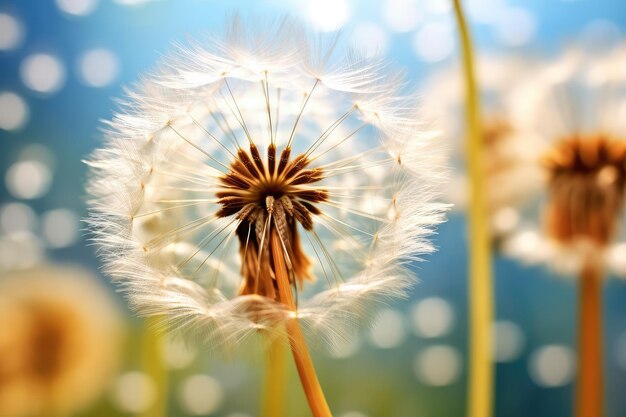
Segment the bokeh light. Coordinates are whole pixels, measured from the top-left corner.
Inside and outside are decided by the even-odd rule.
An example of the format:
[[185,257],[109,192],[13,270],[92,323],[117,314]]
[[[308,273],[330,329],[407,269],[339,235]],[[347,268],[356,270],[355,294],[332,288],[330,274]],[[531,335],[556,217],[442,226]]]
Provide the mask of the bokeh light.
[[382,349],[388,349],[396,347],[402,343],[406,337],[406,327],[404,321],[404,316],[398,311],[391,309],[380,310],[378,314],[374,325],[370,331],[370,342],[375,346]]
[[368,417],[368,415],[359,411],[348,411],[348,412],[341,414],[340,417]]
[[8,234],[21,231],[30,232],[34,232],[37,226],[38,219],[33,209],[27,205],[22,203],[8,203],[0,206],[0,224],[3,233]]
[[524,8],[506,8],[498,18],[496,25],[496,34],[499,40],[504,44],[510,46],[521,46],[530,42],[535,35],[537,27],[534,16]]
[[44,247],[43,243],[39,237],[32,233],[27,231],[21,231],[12,233],[8,235],[0,236],[0,271],[7,271],[31,268],[40,263],[44,258]]
[[383,27],[375,23],[369,22],[364,22],[355,27],[352,33],[352,38],[355,46],[363,55],[367,57],[379,55],[384,55],[387,51],[389,47],[389,36]]
[[421,15],[418,6],[418,0],[385,0],[382,6],[382,16],[390,29],[395,32],[409,32],[417,28],[421,20]]
[[538,385],[544,387],[559,387],[569,384],[574,376],[575,372],[575,364],[574,360],[575,356],[571,348],[561,345],[548,345],[535,350],[530,357],[528,366],[530,375],[534,382]]
[[457,349],[451,346],[443,345],[435,345],[424,349],[416,355],[413,367],[415,374],[423,384],[433,386],[445,386],[455,383],[461,375],[462,360],[461,355]]
[[443,299],[436,297],[431,297],[418,302],[411,308],[411,316],[414,332],[421,337],[428,338],[442,337],[449,333],[452,329],[455,319],[453,310],[449,302]]
[[120,410],[126,413],[130,413],[137,414],[145,411],[153,404],[156,399],[156,389],[154,381],[147,375],[138,371],[131,371],[120,376],[117,380],[113,388],[112,397],[115,404]]
[[70,210],[61,208],[48,211],[42,215],[42,231],[47,243],[50,248],[61,248],[69,246],[77,242],[79,235],[80,221],[78,215]]
[[507,320],[501,320],[494,323],[493,329],[494,335],[494,351],[493,356],[495,361],[500,362],[510,362],[519,358],[523,353],[525,346],[525,337],[523,332],[519,325]]
[[5,91],[0,93],[0,128],[9,131],[19,129],[25,125],[29,117],[29,110],[27,105],[23,98],[14,93]]
[[206,415],[215,413],[219,408],[222,403],[224,395],[223,389],[217,380],[207,375],[200,374],[194,375],[186,379],[182,384],[180,389],[179,400],[184,409],[191,415]]
[[85,84],[94,87],[104,87],[111,84],[115,79],[119,72],[119,61],[115,54],[107,49],[93,49],[86,52],[81,57],[79,66],[81,78]]
[[57,7],[63,12],[69,15],[74,16],[83,16],[92,13],[98,4],[98,0],[55,0]]
[[38,53],[29,56],[24,59],[20,68],[20,75],[24,84],[29,88],[40,93],[51,94],[57,92],[64,84],[66,75],[66,71],[63,63],[56,57],[52,55],[43,53]]
[[307,2],[306,4],[306,8],[303,15],[312,23],[313,27],[322,32],[326,32],[335,31],[341,28],[347,21],[351,14],[350,3],[346,0],[317,0],[319,1]]
[[5,176],[5,184],[10,193],[15,197],[21,199],[34,199],[39,198],[46,194],[50,187],[52,179],[52,174],[47,166],[38,161],[30,160],[26,160],[17,162],[9,167]]
[[493,217],[492,226],[495,232],[502,235],[510,232],[514,230],[518,225],[520,220],[520,216],[517,210],[511,207],[503,207],[494,213]]
[[197,355],[196,349],[183,341],[182,339],[173,337],[167,337],[162,341],[164,342],[163,351],[163,360],[170,369],[183,369],[189,366],[195,359]]
[[24,37],[24,30],[22,24],[12,15],[5,13],[0,13],[0,50],[12,50],[19,47]]
[[452,29],[450,25],[438,22],[433,22],[425,25],[419,29],[414,38],[414,48],[417,55],[421,60],[430,63],[435,63],[444,60],[450,56],[454,48],[454,37]]

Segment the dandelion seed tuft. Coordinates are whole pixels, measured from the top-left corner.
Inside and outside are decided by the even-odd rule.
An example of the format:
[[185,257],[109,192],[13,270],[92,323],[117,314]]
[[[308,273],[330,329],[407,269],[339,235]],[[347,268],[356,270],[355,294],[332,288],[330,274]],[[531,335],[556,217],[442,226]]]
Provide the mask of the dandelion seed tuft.
[[[336,45],[311,41],[299,23],[287,18],[270,26],[245,27],[239,20],[233,20],[224,39],[213,38],[177,48],[149,75],[130,91],[119,112],[107,124],[106,145],[90,157],[91,177],[88,188],[91,196],[90,224],[108,273],[123,285],[135,310],[145,315],[164,315],[175,329],[191,331],[210,347],[229,352],[260,334],[271,336],[285,319],[295,316],[306,333],[323,346],[343,339],[356,324],[365,322],[377,301],[404,296],[415,280],[407,265],[434,250],[428,237],[442,220],[446,206],[436,202],[438,185],[444,178],[435,135],[418,122],[419,110],[415,99],[401,95],[402,77],[381,60],[361,57]],[[283,259],[297,308],[291,313],[280,301],[275,259]]]

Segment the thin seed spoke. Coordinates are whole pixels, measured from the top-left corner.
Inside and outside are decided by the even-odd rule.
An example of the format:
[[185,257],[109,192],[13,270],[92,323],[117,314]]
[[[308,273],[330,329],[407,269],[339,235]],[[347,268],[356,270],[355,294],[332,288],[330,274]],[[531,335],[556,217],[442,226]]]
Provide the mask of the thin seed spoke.
[[[333,227],[327,222],[320,219],[319,224],[323,226],[335,236],[340,239],[345,239],[351,247],[352,250],[357,251],[358,254],[365,256],[367,256],[367,252],[363,249],[365,245],[359,242],[350,234],[344,231],[341,231]],[[354,257],[354,254],[351,255]]]
[[293,127],[288,141],[287,144],[287,148],[289,148],[290,147],[301,117],[308,103],[310,98],[318,84],[320,80],[318,79],[317,78],[312,88],[309,93],[306,97],[302,106],[297,116]]
[[347,157],[339,159],[324,165],[317,167],[321,169],[325,169],[336,166],[340,167],[359,159],[362,159],[372,154],[380,152],[384,149],[382,146],[378,146],[378,147],[364,151],[355,155],[351,155]]
[[319,236],[314,229],[309,230],[309,231],[317,242],[324,255],[333,274],[338,284],[344,281],[344,279],[340,269],[338,267]]
[[231,111],[240,124],[249,141],[250,144],[254,144],[249,131],[247,127],[243,116],[239,106],[236,100],[228,82],[227,78],[224,77],[224,81],[230,95],[237,111],[239,118],[230,106]]
[[324,151],[320,154],[312,158],[312,160],[315,160],[321,157],[332,150],[336,148],[348,140],[353,137],[361,130],[367,126],[367,123],[364,123],[348,135],[343,139],[325,151]]
[[[198,244],[196,251],[182,262],[177,265],[177,268],[180,269],[182,268],[188,263],[199,253],[208,245],[220,234],[236,220],[234,219],[222,227],[213,231],[203,238]],[[193,276],[197,270],[191,275]],[[200,265],[199,269],[203,265]]]
[[273,128],[270,101],[269,91],[268,78],[268,74],[266,70],[264,73],[265,76],[263,80],[261,80],[261,85],[265,99],[266,111],[268,118],[270,141],[271,144],[274,144]]
[[200,129],[201,129],[208,138],[212,139],[217,143],[227,152],[234,158],[235,156],[217,137],[212,134],[194,118],[191,114],[187,113],[187,114],[191,119],[194,124]]
[[171,210],[177,209],[194,206],[198,204],[199,203],[189,203],[187,204],[179,205],[156,210],[145,213],[137,214],[132,217],[135,218],[141,218],[147,216],[152,215]]
[[147,201],[150,203],[188,203],[195,202],[200,203],[204,202],[211,203],[216,203],[220,200],[218,199],[169,199],[165,199],[163,200],[159,200]]
[[305,235],[318,260],[319,264],[322,269],[322,271],[329,286],[332,286],[332,283],[327,273],[321,258],[317,250],[308,233],[303,234]]
[[328,170],[327,172],[331,173],[326,175],[323,177],[328,178],[354,172],[363,170],[375,167],[380,166],[386,165],[390,163],[395,163],[395,160],[390,158],[385,160],[376,161],[368,165],[356,165],[344,167]]
[[278,129],[280,117],[280,109],[281,89],[277,87],[277,92],[276,113],[275,119],[274,134],[274,138],[277,138],[278,134]]
[[305,153],[307,157],[319,147],[334,131],[334,130],[354,112],[356,108],[353,107],[345,113],[338,119],[329,126],[322,134],[318,139],[312,143]]
[[[221,240],[211,252],[205,257],[201,263],[191,275],[191,277],[194,277],[206,263],[210,258],[216,251],[217,249],[221,247],[221,246],[231,233],[229,233],[225,236],[221,239]],[[231,221],[231,223],[223,228],[218,235],[225,230],[225,228],[231,224],[233,223]]]
[[350,213],[373,220],[385,223],[389,222],[384,218],[369,214],[359,210],[349,207],[342,203],[331,200],[320,201],[321,204],[325,204],[339,209],[344,210]]
[[218,219],[212,214],[195,220],[190,222],[175,229],[169,231],[151,240],[147,243],[145,245],[146,248],[151,248],[156,246],[163,242],[176,236],[191,232],[207,225]]
[[334,217],[324,213],[323,216],[331,220],[358,232],[366,235],[370,237],[374,237],[374,234],[372,234],[363,230],[353,226]]
[[179,132],[170,124],[168,126],[182,139],[191,146],[198,150],[200,152],[204,154],[208,158],[224,168],[228,171],[229,168],[221,162],[215,158],[209,153],[185,137]]
[[230,138],[232,142],[236,149],[241,148],[241,146],[238,140],[236,135],[227,120],[225,116],[219,107],[216,100],[213,98],[213,103],[215,107],[218,111],[218,113],[222,120],[220,121],[217,116],[215,112],[209,109],[209,113],[214,121],[226,136]]
[[211,280],[213,286],[217,286],[217,278],[223,264],[224,258],[228,250],[232,237],[236,234],[237,228],[241,222],[240,220],[235,228],[228,234],[226,241],[223,245],[219,245],[223,248],[222,249],[218,262],[214,270]]

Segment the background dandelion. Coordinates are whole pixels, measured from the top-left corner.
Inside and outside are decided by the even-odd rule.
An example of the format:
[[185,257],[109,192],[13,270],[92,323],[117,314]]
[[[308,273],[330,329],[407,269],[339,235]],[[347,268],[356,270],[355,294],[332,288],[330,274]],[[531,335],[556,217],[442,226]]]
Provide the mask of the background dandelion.
[[[535,196],[528,199],[535,204],[525,208],[526,215],[505,247],[508,252],[530,263],[544,262],[565,274],[578,273],[582,267],[586,249],[585,236],[603,248],[606,265],[612,272],[621,275],[618,251],[623,234],[621,224],[621,154],[623,123],[623,79],[618,75],[622,62],[617,56],[625,57],[622,44],[603,52],[589,51],[581,46],[571,47],[554,61],[549,61],[538,74],[531,92],[525,82],[511,93],[514,105],[512,117],[532,135],[541,141],[542,155],[526,163],[543,171],[535,180]],[[592,176],[597,175],[599,188],[615,195],[615,204],[606,200],[607,207],[598,210],[602,215],[597,227],[585,231],[584,211],[595,210],[581,203],[577,221],[555,213],[560,207],[558,187],[568,179],[558,176],[577,169],[588,170]],[[524,245],[524,235],[537,237],[535,245]],[[568,221],[580,229],[568,231],[562,229]],[[585,154],[601,154],[597,161],[585,159]],[[575,158],[583,158],[581,168],[573,167]],[[540,117],[537,111],[538,107],[543,109]]]
[[122,330],[118,308],[104,287],[87,272],[77,268],[42,266],[36,268],[2,275],[0,279],[0,324],[5,330],[0,338],[0,414],[8,416],[27,416],[51,414],[66,415],[79,411],[90,405],[102,394],[119,366]]

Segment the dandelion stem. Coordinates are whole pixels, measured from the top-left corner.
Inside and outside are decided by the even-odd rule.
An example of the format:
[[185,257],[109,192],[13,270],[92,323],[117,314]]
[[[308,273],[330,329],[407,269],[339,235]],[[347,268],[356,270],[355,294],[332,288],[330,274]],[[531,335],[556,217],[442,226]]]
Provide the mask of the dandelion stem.
[[581,273],[579,287],[578,350],[578,376],[576,406],[576,417],[603,417],[603,373],[602,350],[602,265],[600,256],[596,253],[588,255]]
[[469,172],[470,188],[468,221],[469,225],[469,325],[470,331],[469,352],[468,417],[488,417],[492,415],[493,368],[491,359],[492,337],[491,331],[493,312],[491,257],[491,251],[485,200],[485,173],[482,165],[483,145],[479,96],[474,74],[472,42],[460,0],[454,0],[455,17],[458,25],[463,53],[463,69],[466,86],[467,164]]
[[159,316],[147,318],[142,342],[143,364],[144,370],[155,384],[156,391],[155,400],[151,407],[146,410],[141,417],[163,417],[167,416],[168,393],[167,380],[167,372],[164,367],[163,363],[162,346],[162,337],[157,333],[156,328],[162,320]]
[[266,371],[264,388],[264,396],[262,406],[262,417],[283,417],[285,414],[285,405],[287,382],[286,356],[285,341],[283,336],[278,339],[273,341],[269,349],[268,365]]
[[[303,334],[296,318],[288,320],[285,324],[297,370],[312,413],[314,417],[333,417],[328,406],[315,371]],[[270,239],[276,277],[280,301],[288,307],[291,311],[295,311],[296,308],[288,278],[288,273],[284,257],[284,250],[277,232],[273,227],[272,229]]]

